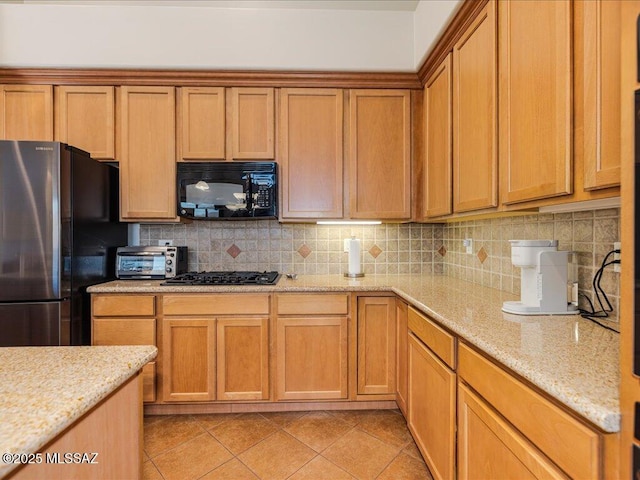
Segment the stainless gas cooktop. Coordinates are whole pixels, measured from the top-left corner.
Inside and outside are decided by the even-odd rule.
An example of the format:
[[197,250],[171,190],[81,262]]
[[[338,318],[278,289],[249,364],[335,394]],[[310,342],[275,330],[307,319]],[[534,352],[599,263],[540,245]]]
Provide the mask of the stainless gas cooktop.
[[236,271],[212,271],[208,272],[204,271],[202,272],[191,272],[178,275],[163,282],[161,285],[171,286],[182,285],[221,285],[225,286],[230,285],[272,285],[276,283],[280,276],[278,272]]

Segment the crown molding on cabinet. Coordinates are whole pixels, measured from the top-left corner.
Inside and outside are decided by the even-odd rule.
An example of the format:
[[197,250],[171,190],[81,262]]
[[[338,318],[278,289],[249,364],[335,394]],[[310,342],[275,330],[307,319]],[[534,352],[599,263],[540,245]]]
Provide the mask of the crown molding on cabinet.
[[246,87],[264,86],[277,87],[373,88],[421,89],[422,85],[416,73],[406,72],[348,72],[274,71],[231,71],[185,70],[108,69],[66,68],[62,69],[48,68],[0,68],[0,84],[43,84],[66,85],[110,85],[165,86],[169,85],[182,86],[223,86]]
[[423,86],[426,81],[437,68],[444,60],[448,53],[452,51],[454,45],[464,33],[468,26],[490,0],[465,0],[460,5],[454,16],[440,36],[435,42],[434,47],[418,70],[417,75]]

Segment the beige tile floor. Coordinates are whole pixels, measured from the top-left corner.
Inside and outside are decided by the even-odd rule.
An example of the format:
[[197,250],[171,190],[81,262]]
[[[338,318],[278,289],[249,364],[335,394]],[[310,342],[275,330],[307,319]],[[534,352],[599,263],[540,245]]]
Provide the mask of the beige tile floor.
[[302,412],[151,416],[144,418],[144,480],[232,479],[237,480],[251,479],[332,480],[348,479],[369,480],[432,479],[430,474],[407,428],[403,417],[398,410],[370,410],[366,411],[324,411]]

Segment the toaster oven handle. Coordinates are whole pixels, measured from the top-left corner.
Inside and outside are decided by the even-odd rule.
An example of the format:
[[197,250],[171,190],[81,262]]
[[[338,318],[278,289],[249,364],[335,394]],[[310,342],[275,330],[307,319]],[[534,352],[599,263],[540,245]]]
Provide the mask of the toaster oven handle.
[[118,252],[117,255],[120,256],[165,256],[165,252],[146,252],[140,251],[142,252]]

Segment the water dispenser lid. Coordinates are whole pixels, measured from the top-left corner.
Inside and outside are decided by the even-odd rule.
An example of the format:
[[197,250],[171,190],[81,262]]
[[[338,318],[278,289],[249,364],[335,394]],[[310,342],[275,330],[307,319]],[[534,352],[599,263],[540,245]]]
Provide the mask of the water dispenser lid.
[[509,240],[512,247],[558,247],[558,240]]

